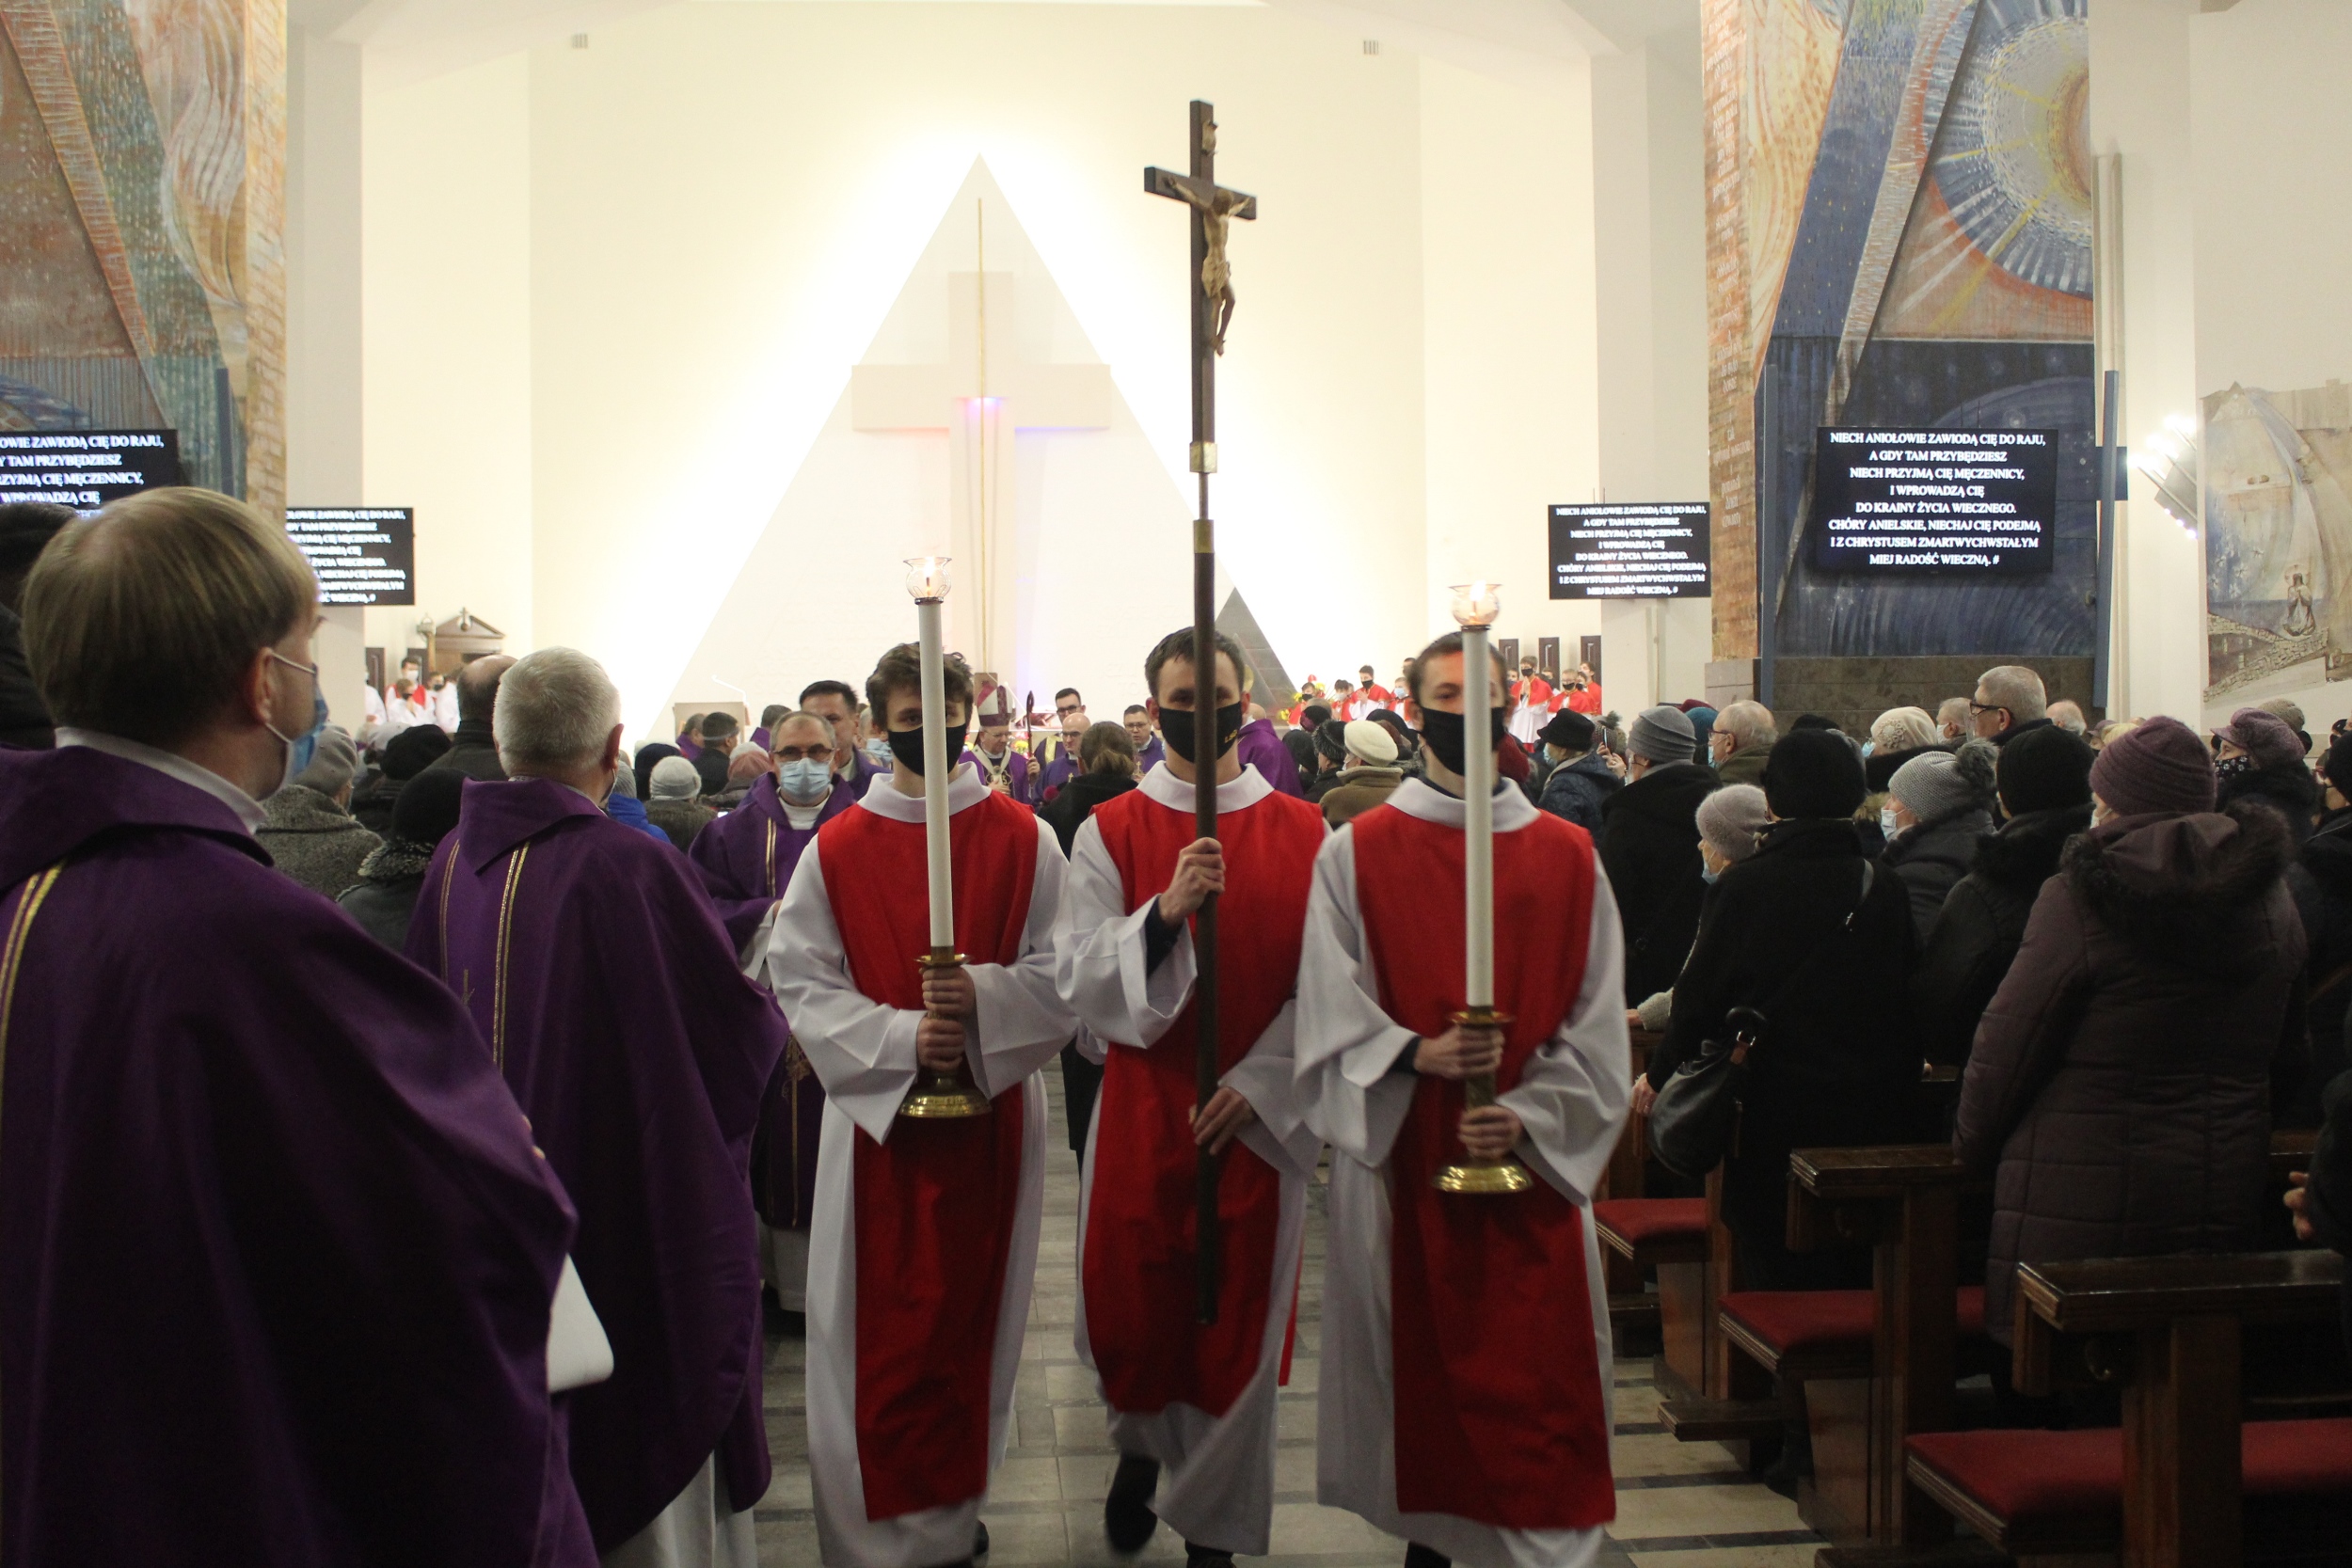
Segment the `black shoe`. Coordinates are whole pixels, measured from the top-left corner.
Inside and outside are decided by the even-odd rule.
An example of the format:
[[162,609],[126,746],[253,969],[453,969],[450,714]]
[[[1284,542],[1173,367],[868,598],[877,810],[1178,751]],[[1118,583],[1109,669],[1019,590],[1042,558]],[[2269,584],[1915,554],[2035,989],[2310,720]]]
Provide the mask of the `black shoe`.
[[1114,1550],[1124,1555],[1141,1551],[1157,1528],[1158,1519],[1150,1505],[1155,1492],[1160,1471],[1159,1463],[1145,1456],[1121,1455],[1104,1509],[1105,1535]]
[[1405,1560],[1405,1568],[1453,1568],[1451,1559],[1430,1548],[1416,1543],[1409,1543]]
[[1200,1545],[1186,1541],[1185,1545],[1187,1568],[1234,1568],[1233,1553],[1224,1549]]
[[991,1544],[989,1531],[984,1522],[976,1522],[976,1531],[972,1558],[976,1561],[988,1556]]

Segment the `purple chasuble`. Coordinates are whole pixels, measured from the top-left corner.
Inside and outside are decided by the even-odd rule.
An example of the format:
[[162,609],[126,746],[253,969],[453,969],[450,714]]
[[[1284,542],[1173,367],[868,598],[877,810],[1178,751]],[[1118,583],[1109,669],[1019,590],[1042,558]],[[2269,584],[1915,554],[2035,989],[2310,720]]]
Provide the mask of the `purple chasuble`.
[[1136,772],[1139,777],[1166,761],[1166,749],[1163,737],[1156,731],[1145,747],[1138,752]]
[[[1009,787],[1009,792],[1011,799],[1024,804],[1034,804],[1029,786],[1032,768],[1029,756],[1008,748],[1001,764],[1002,771]],[[964,751],[962,761],[973,766],[982,782],[993,787],[995,768],[986,754],[975,747]]]
[[[756,780],[739,808],[705,826],[690,850],[720,909],[739,951],[788,883],[803,851],[816,836],[817,828],[854,804],[853,784],[837,778],[813,826],[803,831],[790,825],[771,773]],[[824,1097],[822,1087],[797,1044],[788,1044],[765,1089],[751,1154],[751,1180],[755,1209],[771,1227],[807,1230],[813,1205]]]
[[573,1258],[614,1348],[615,1376],[570,1398],[571,1466],[599,1552],[609,1552],[650,1524],[716,1452],[736,1511],[753,1507],[770,1481],[757,1363],[761,1348],[758,1270],[746,1170],[760,1093],[784,1046],[785,1027],[770,998],[744,976],[694,870],[674,850],[611,820],[580,793],[549,780],[467,784],[458,825],[441,843],[420,894],[407,953],[462,997],[580,1215]]
[[1239,754],[1246,765],[1256,768],[1277,792],[1303,798],[1304,790],[1300,781],[1298,766],[1276,732],[1270,720],[1262,719],[1247,722],[1242,728],[1236,744]]
[[0,1559],[20,1563],[233,1563],[262,1568],[389,1564],[596,1564],[545,1383],[550,1305],[574,1223],[564,1195],[463,1010],[438,985],[366,935],[333,905],[281,876],[221,801],[155,769],[90,749],[0,755]]

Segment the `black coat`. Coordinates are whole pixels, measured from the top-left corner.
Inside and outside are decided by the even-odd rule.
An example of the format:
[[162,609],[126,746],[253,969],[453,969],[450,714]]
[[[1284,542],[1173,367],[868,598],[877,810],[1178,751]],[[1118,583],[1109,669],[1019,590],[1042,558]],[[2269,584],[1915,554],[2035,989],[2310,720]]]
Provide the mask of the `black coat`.
[[[2304,1212],[2319,1243],[2352,1259],[2352,1072],[2341,1073],[2326,1086],[2322,1097],[2324,1119],[2317,1144],[2311,1158]],[[2346,1349],[2352,1350],[2352,1290],[2342,1291]]]
[[20,619],[14,611],[0,604],[0,747],[46,750],[54,746],[54,731],[48,712],[33,683],[22,642]]
[[[1866,857],[1851,821],[1797,819],[1773,825],[1754,856],[1725,871],[1708,894],[1696,942],[1677,983],[1668,1037],[1650,1057],[1650,1082],[1658,1086],[1707,1039],[1728,1039],[1724,1015],[1737,1005],[1765,1012],[1769,1025],[1750,1058],[1738,1150],[1725,1164],[1725,1220],[1740,1236],[1743,1256],[1782,1253],[1788,1152],[1795,1148],[1902,1142],[1915,1132],[1919,1059],[1908,1023],[1908,990],[1915,946],[1906,892],[1899,878],[1875,867],[1864,896]],[[1752,1288],[1778,1288],[1772,1279],[1757,1279]]]
[[2299,761],[2255,769],[2221,780],[2215,810],[2225,811],[2234,802],[2249,800],[2271,808],[2286,821],[2292,841],[2299,847],[2313,832],[2313,817],[2320,802],[2320,787],[2306,765]]
[[1601,804],[1600,858],[1615,896],[1627,944],[1625,993],[1629,1006],[1674,986],[1698,925],[1701,900],[1706,892],[1694,815],[1702,800],[1721,784],[1710,768],[1679,762],[1657,768],[1610,795]]
[[484,782],[501,782],[507,777],[499,757],[489,721],[463,720],[453,736],[451,747],[428,766],[428,769],[438,768],[458,771],[468,778]]
[[1971,806],[1932,820],[1921,821],[1884,845],[1883,864],[1896,872],[1908,891],[1915,934],[1924,942],[1935,924],[1949,892],[1966,874],[1975,858],[1978,844],[1993,831],[1990,814],[1982,807]]
[[2319,1093],[2331,1080],[2352,1067],[2346,1053],[2344,1026],[2347,1002],[2352,1002],[2352,809],[2331,814],[2302,846],[2297,863],[2288,870],[2288,886],[2295,898],[2310,949],[2306,969],[2311,1058],[2308,1072],[2278,1108],[2280,1125],[2300,1128],[2317,1125],[2321,1115]]
[[1107,772],[1096,772],[1077,776],[1057,792],[1054,800],[1039,809],[1038,815],[1054,829],[1066,857],[1071,852],[1077,833],[1095,807],[1138,786],[1138,781],[1132,776]]
[[1923,949],[1913,985],[1913,1014],[1922,1053],[1931,1063],[1964,1066],[1980,1019],[2013,959],[2042,885],[2058,871],[2064,844],[2090,826],[2090,809],[2085,806],[2031,812],[2010,819],[1997,832],[1979,840],[1971,867],[1947,896],[1940,916],[1921,933]]

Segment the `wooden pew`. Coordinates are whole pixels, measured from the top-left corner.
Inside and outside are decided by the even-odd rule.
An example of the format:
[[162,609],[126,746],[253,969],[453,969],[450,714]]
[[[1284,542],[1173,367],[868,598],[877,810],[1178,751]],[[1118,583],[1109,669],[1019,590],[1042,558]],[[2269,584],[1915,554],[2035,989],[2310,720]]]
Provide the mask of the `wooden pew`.
[[[2322,1532],[2352,1516],[2352,1418],[2256,1423],[2242,1428],[2241,1351],[2246,1327],[2334,1322],[2344,1277],[2344,1260],[2328,1251],[2086,1260],[2020,1267],[2013,1373],[2020,1391],[2039,1395],[2095,1382],[2122,1386],[2122,1430],[1917,1433],[1906,1444],[1909,1485],[1998,1550],[2021,1557],[2121,1549],[2122,1568],[2234,1568],[2243,1560],[2246,1495],[2262,1497],[2265,1529],[2293,1526],[2308,1513]],[[1844,1554],[1834,1560],[1851,1564],[1937,1560],[1926,1555]]]

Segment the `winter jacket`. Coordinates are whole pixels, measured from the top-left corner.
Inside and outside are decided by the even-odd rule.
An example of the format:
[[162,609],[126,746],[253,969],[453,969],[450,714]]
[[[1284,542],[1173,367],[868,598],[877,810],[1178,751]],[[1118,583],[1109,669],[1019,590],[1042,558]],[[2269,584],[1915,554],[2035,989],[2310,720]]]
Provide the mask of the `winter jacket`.
[[1622,778],[1610,769],[1600,752],[1593,752],[1553,768],[1536,803],[1544,810],[1583,828],[1597,838],[1601,831],[1603,804],[1626,785]]
[[1947,895],[1939,917],[1921,930],[1922,955],[1913,981],[1913,1015],[1921,1050],[1927,1060],[1941,1065],[1965,1065],[1980,1019],[2012,961],[2043,883],[2058,873],[2061,852],[2069,838],[2090,828],[2090,806],[2031,812],[2010,819],[1997,832],[1978,841],[1972,866]]
[[2273,1065],[2292,1043],[2299,1055],[2304,932],[2282,877],[2293,852],[2286,826],[2271,812],[2242,803],[2227,814],[2150,814],[2112,819],[2069,843],[2059,876],[2042,888],[2014,961],[1985,1014],[1963,1082],[1954,1145],[1969,1166],[1997,1170],[1986,1307],[1990,1332],[2008,1342],[2016,1264],[2056,1259],[2237,1250],[2259,1243],[2267,1167]]
[[1980,841],[1993,831],[1989,811],[1972,806],[1929,820],[1920,821],[1884,845],[1883,863],[1900,879],[1908,891],[1915,930],[1923,942],[1930,936],[1950,891],[1969,870]]
[[485,782],[502,782],[507,776],[500,760],[490,721],[462,719],[453,735],[450,748],[428,765],[428,768],[456,770],[470,779]]
[[700,799],[658,799],[643,803],[647,819],[666,836],[681,853],[690,850],[694,839],[704,828],[716,818],[717,813]]
[[292,784],[272,795],[264,804],[265,821],[254,833],[278,869],[298,882],[332,899],[359,879],[359,867],[383,842],[333,800],[310,787]]
[[2314,816],[2320,803],[2320,786],[2305,764],[2298,761],[2221,777],[2216,809],[2226,810],[2233,802],[2249,800],[2272,808],[2285,820],[2294,843],[2299,847],[2312,832]]
[[50,716],[33,682],[21,637],[22,623],[15,611],[0,604],[0,747],[44,750],[53,748],[55,737]]
[[[1908,989],[1915,949],[1907,895],[1899,879],[1873,865],[1864,894],[1866,859],[1851,822],[1793,819],[1772,825],[1755,855],[1726,870],[1708,892],[1696,942],[1676,982],[1666,1039],[1651,1053],[1647,1076],[1661,1087],[1681,1061],[1697,1057],[1704,1040],[1728,1040],[1725,1015],[1736,1005],[1757,1007],[1768,1025],[1750,1057],[1738,1149],[1724,1166],[1725,1220],[1741,1238],[1742,1257],[1784,1259],[1788,1152],[1795,1148],[1901,1142],[1915,1134],[1919,1058],[1907,1023]],[[1749,1280],[1751,1289],[1804,1288],[1807,1280],[1764,1278]]]
[[2345,1045],[2345,1008],[2352,1000],[2352,809],[2330,814],[2303,845],[2297,863],[2289,869],[2288,885],[2296,904],[2308,942],[2306,975],[2310,1058],[2308,1070],[2277,1111],[2280,1125],[2302,1128],[2319,1125],[2321,1091],[2339,1074],[2352,1068]]
[[359,867],[358,880],[340,895],[337,901],[369,934],[395,952],[404,952],[413,909],[437,846],[391,837],[380,845]]
[[1057,792],[1054,800],[1038,809],[1038,816],[1054,829],[1066,857],[1070,853],[1076,835],[1096,806],[1139,786],[1139,781],[1129,775],[1107,772],[1080,774]]
[[1629,1006],[1673,985],[1697,928],[1704,884],[1694,815],[1701,800],[1720,785],[1711,768],[1682,762],[1656,768],[1610,795],[1601,805],[1600,858],[1615,896],[1627,943],[1625,995]]
[[[2337,1075],[2325,1088],[2322,1098],[2324,1122],[2309,1165],[2304,1218],[2312,1226],[2317,1242],[2352,1259],[2352,1071]],[[2343,1291],[2342,1309],[2347,1351],[2352,1353],[2352,1290]]]
[[1771,742],[1758,746],[1744,746],[1714,768],[1723,785],[1750,784],[1761,788],[1763,781],[1763,774],[1772,748]]
[[1339,773],[1337,786],[1324,795],[1321,803],[1327,826],[1335,829],[1386,801],[1404,780],[1403,770],[1394,767],[1358,766]]

